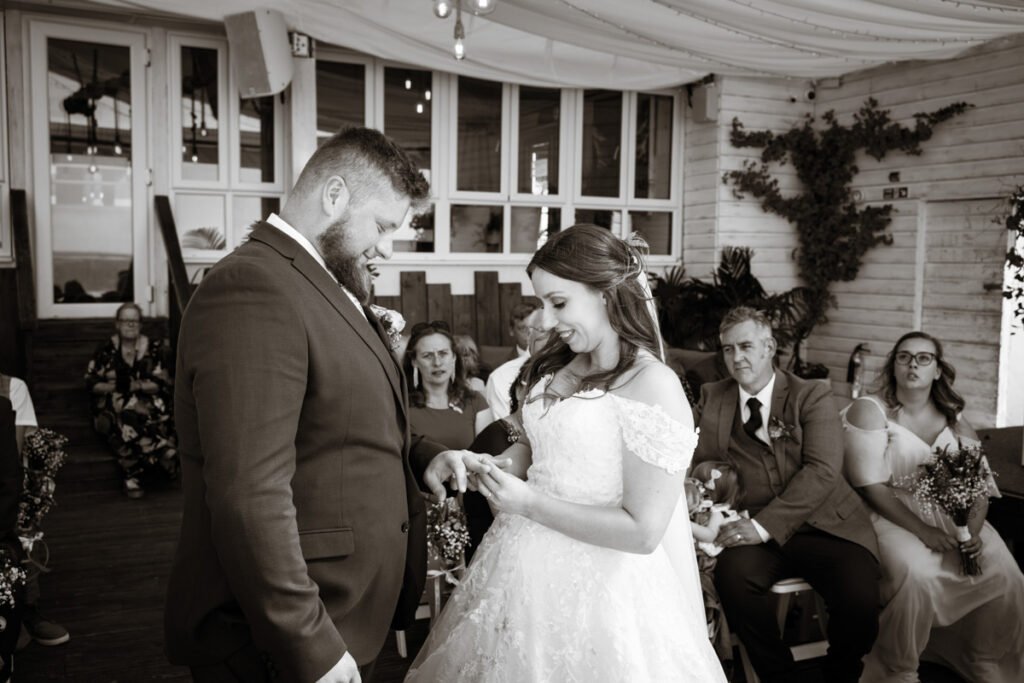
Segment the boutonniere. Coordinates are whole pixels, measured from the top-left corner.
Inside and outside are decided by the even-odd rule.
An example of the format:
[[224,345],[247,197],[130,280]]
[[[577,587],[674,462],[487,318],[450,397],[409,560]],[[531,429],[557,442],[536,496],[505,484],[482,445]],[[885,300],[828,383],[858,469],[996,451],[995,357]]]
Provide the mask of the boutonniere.
[[776,416],[770,418],[767,429],[769,438],[773,441],[782,440],[794,440],[793,433],[795,426],[786,424]]
[[406,324],[404,317],[397,311],[374,304],[371,304],[369,307],[381,324],[388,338],[391,351],[396,352],[400,346],[401,342],[401,333]]

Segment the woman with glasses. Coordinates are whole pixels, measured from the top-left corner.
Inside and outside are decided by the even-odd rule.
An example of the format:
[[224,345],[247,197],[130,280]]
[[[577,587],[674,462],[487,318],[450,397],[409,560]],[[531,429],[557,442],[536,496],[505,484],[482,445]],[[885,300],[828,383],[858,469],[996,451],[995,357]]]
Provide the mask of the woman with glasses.
[[144,494],[143,484],[150,481],[171,479],[179,472],[176,438],[172,416],[173,402],[173,382],[169,369],[169,346],[164,340],[152,339],[141,333],[142,315],[140,307],[134,303],[124,303],[117,309],[114,334],[98,348],[89,364],[85,378],[90,395],[95,430],[107,441],[123,472],[123,493],[130,498],[141,498]]
[[[1024,610],[1024,577],[999,534],[986,522],[987,498],[977,500],[968,524],[972,538],[960,544],[953,521],[944,513],[920,503],[907,488],[909,477],[940,448],[979,443],[976,433],[962,416],[965,400],[954,390],[955,368],[944,358],[941,342],[930,335],[917,331],[903,335],[889,354],[883,370],[878,393],[858,399],[844,412],[846,475],[873,509],[872,521],[878,537],[882,570],[881,596],[886,603],[880,618],[880,631],[873,650],[867,657],[861,683],[880,681],[918,682],[917,669],[922,658],[946,665],[970,682],[1007,683],[1024,680],[1024,629],[1020,617]],[[960,548],[979,558],[983,574],[970,577],[961,574]],[[1000,495],[990,478],[990,494]]]
[[456,352],[454,339],[448,324],[442,320],[416,324],[412,328],[403,363],[409,388],[410,418],[412,432],[444,445],[450,449],[466,449],[475,437],[492,420],[485,398],[470,387],[462,357]]

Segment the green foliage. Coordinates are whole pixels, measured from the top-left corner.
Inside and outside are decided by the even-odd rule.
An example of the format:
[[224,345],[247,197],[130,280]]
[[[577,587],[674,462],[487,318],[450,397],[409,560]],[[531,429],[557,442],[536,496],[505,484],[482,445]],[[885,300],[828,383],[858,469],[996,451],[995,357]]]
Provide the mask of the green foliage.
[[718,331],[722,318],[732,308],[742,305],[758,308],[766,312],[773,323],[776,338],[781,347],[788,347],[801,338],[804,323],[816,302],[816,293],[810,287],[798,287],[779,294],[768,294],[761,283],[751,272],[752,249],[746,247],[724,247],[718,268],[714,271],[710,282],[686,276],[684,267],[678,266],[668,271],[665,276],[656,278],[653,293],[659,302],[659,322],[666,340],[671,346],[709,350],[718,348]]
[[[890,151],[898,150],[911,155],[920,155],[921,143],[931,138],[934,126],[961,114],[973,105],[958,102],[929,113],[914,114],[915,124],[911,128],[892,121],[888,110],[880,110],[876,100],[870,97],[854,116],[854,123],[848,127],[839,124],[833,110],[822,115],[824,127],[816,129],[814,117],[808,115],[803,123],[782,134],[765,131],[746,131],[739,119],[734,119],[730,138],[733,146],[762,148],[760,162],[746,161],[743,169],[724,173],[723,182],[733,184],[735,197],[742,198],[747,194],[759,199],[763,210],[784,217],[796,227],[799,243],[795,254],[801,278],[815,293],[811,309],[799,327],[800,340],[807,337],[816,325],[826,320],[825,314],[834,302],[829,290],[831,283],[856,279],[865,252],[879,244],[891,244],[892,238],[886,231],[891,221],[892,205],[857,207],[850,185],[859,170],[855,162],[857,152],[861,150],[879,161]],[[792,163],[804,192],[785,198],[769,169],[771,163]]]

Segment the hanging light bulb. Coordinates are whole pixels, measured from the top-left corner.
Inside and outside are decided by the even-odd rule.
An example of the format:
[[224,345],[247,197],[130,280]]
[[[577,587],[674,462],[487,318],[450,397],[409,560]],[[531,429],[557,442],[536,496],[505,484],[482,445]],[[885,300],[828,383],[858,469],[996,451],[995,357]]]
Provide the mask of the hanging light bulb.
[[433,10],[435,16],[441,19],[447,18],[451,13],[451,3],[447,0],[435,0]]
[[454,55],[457,60],[463,60],[465,56],[465,48],[464,44],[465,34],[464,28],[460,18],[456,20],[454,35],[455,40],[454,47]]
[[497,3],[496,0],[469,0],[468,5],[469,9],[473,14],[480,15],[485,15],[490,13],[494,10]]
[[422,102],[418,102],[416,105],[416,113],[421,115],[424,111],[424,107]]
[[89,173],[91,174],[95,174],[98,172],[98,168],[96,164],[95,163],[91,163],[88,168]]
[[205,127],[201,127],[199,133],[201,137],[207,137],[208,133],[207,129]]
[[406,90],[411,90],[412,86],[412,82],[410,78],[406,78],[404,84]]
[[430,91],[429,89],[424,92],[424,98],[426,101],[430,101],[432,97],[431,89]]
[[115,154],[120,156],[123,152],[123,147],[119,144],[115,144],[113,149]]

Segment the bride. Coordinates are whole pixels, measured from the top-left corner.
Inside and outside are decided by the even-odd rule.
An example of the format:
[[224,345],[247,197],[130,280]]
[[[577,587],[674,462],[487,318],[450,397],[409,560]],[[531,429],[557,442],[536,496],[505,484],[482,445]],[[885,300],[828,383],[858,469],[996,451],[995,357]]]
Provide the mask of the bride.
[[456,588],[406,677],[406,682],[434,682],[651,681],[709,683],[726,680],[707,635],[701,591],[685,505],[680,505],[684,474],[698,441],[685,395],[676,374],[660,361],[660,341],[641,254],[632,245],[593,225],[577,225],[552,237],[534,256],[527,269],[543,308],[543,327],[554,332],[548,345],[532,359],[526,374],[523,438],[496,460],[503,468],[481,463],[482,456],[465,454],[475,485],[498,513],[461,585]]

